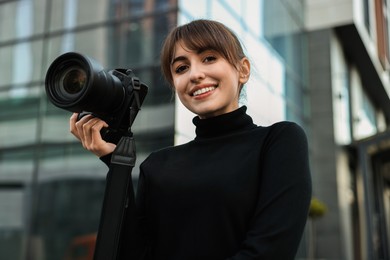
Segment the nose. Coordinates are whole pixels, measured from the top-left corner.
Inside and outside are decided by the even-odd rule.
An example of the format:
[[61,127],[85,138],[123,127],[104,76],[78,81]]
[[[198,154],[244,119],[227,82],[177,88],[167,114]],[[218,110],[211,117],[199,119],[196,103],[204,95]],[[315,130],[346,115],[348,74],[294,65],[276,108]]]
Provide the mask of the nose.
[[197,82],[205,78],[205,74],[203,69],[202,66],[193,64],[190,69],[190,78],[191,82]]

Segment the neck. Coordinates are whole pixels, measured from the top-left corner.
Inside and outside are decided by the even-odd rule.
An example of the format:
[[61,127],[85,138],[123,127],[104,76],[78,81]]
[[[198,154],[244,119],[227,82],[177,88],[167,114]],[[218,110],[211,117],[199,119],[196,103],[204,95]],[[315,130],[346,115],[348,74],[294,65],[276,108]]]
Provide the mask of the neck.
[[256,127],[253,123],[252,118],[246,114],[246,107],[244,106],[231,112],[216,116],[204,119],[196,117],[192,120],[196,127],[196,140],[208,138],[212,138],[227,135],[244,130],[245,129]]

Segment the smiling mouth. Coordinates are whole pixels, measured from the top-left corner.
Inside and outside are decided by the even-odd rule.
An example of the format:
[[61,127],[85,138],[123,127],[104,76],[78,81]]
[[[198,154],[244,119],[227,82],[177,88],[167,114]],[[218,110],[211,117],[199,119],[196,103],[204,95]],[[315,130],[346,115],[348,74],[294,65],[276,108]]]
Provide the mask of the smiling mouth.
[[216,89],[216,87],[212,86],[214,87],[208,87],[200,89],[196,91],[191,95],[194,96],[194,97],[208,92],[212,91]]

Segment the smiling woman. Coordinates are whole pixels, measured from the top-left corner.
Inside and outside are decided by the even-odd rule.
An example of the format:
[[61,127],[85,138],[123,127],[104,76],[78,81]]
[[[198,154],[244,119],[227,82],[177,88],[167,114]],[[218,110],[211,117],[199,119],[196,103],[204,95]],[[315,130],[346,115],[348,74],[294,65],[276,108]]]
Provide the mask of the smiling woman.
[[[171,73],[171,65],[175,60],[176,46],[181,40],[184,46],[186,46],[188,51],[203,52],[201,51],[211,50],[215,51],[221,55],[227,62],[234,66],[238,64],[240,60],[246,57],[239,40],[231,30],[225,26],[215,21],[199,20],[203,22],[190,23],[183,27],[179,27],[175,30],[171,31],[170,35],[167,37],[161,52],[162,71],[168,82],[173,86],[173,79]],[[207,30],[208,34],[204,34]]]
[[[192,120],[196,128],[196,138],[185,144],[159,150],[149,155],[140,167],[140,174],[136,196],[128,199],[134,200],[134,208],[129,209],[124,232],[131,243],[126,246],[125,259],[209,260],[290,259],[294,259],[306,222],[311,196],[311,183],[308,159],[308,148],[306,136],[302,128],[293,122],[279,122],[267,127],[255,125],[244,107],[239,107],[238,100],[240,92],[250,75],[250,65],[236,36],[223,23],[207,20],[196,20],[173,30],[167,37],[161,53],[161,61],[163,73],[187,109],[198,115]],[[107,124],[98,118],[84,117],[78,121],[73,115],[70,121],[71,132],[82,142],[85,147],[97,155],[108,165],[115,145],[103,141],[98,131]]]
[[245,57],[234,64],[229,63],[218,51],[212,49],[206,50],[190,50],[181,39],[180,41],[175,44],[175,49],[173,61],[171,64],[171,76],[174,88],[177,93],[180,100],[187,109],[196,114],[201,118],[207,118],[231,112],[238,108],[239,94],[243,84],[247,82],[250,69],[249,60]]

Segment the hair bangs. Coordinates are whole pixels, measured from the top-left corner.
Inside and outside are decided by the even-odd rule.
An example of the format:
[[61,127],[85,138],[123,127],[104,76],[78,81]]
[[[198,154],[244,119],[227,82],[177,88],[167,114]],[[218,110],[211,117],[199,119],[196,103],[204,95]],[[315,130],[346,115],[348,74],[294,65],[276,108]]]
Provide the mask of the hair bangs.
[[221,23],[213,21],[200,19],[202,20],[196,20],[182,26],[177,27],[170,32],[164,43],[160,58],[161,58],[162,68],[163,73],[168,82],[172,85],[171,65],[174,58],[176,44],[180,43],[185,50],[196,52],[201,52],[205,50],[213,50],[218,53],[231,64],[236,67],[241,58],[245,57],[245,55],[238,39],[232,31]]

